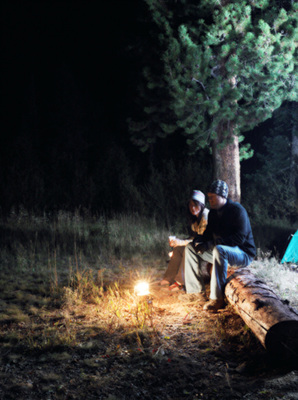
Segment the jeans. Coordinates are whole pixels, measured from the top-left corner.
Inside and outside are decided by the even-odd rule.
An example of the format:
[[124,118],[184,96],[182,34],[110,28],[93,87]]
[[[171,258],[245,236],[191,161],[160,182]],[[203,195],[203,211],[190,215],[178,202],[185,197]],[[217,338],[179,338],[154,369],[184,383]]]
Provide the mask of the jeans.
[[221,245],[216,245],[213,249],[200,254],[197,253],[191,243],[185,247],[184,256],[184,282],[187,293],[196,293],[205,291],[205,286],[204,284],[200,265],[203,260],[213,264],[210,283],[210,299],[213,300],[222,299],[224,296],[224,292],[227,276],[228,265],[232,266],[241,267],[248,266],[253,259],[249,256],[237,246],[234,247]]

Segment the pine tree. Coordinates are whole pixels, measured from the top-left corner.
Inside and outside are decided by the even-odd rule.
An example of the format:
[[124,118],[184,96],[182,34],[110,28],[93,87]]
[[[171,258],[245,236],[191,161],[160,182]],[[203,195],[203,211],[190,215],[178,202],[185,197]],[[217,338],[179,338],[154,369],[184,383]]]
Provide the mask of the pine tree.
[[297,33],[298,4],[292,1],[274,0],[182,0],[145,0],[157,29],[156,34],[161,64],[156,56],[152,61],[160,67],[159,75],[154,74],[155,67],[146,69],[147,91],[144,95],[146,102],[144,119],[138,124],[131,124],[131,129],[144,150],[159,137],[164,137],[176,131],[185,135],[187,142],[193,151],[203,147],[212,147],[213,157],[214,177],[226,180],[229,184],[232,198],[240,200],[240,158],[252,156],[248,148],[243,148],[243,153],[239,152],[239,143],[243,138],[242,134],[271,117],[274,110],[278,109],[285,100],[298,101],[297,68]]
[[[275,111],[272,118],[272,127],[263,139],[263,144],[256,156],[258,163],[258,168],[250,174],[244,175],[246,182],[244,191],[248,210],[256,217],[254,219],[264,223],[264,220],[287,220],[291,222],[297,221],[297,216],[295,182],[298,170],[296,142],[298,138],[297,124],[298,118],[298,108],[294,108],[295,103],[286,103],[281,107]],[[263,208],[265,203],[266,209]]]

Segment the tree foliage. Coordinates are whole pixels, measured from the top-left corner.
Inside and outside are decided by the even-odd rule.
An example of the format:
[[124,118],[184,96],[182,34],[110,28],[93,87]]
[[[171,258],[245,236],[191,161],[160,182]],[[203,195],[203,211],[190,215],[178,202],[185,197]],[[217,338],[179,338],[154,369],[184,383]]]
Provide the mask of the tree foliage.
[[258,164],[258,168],[253,172],[246,175],[244,177],[246,183],[244,189],[245,199],[249,212],[254,216],[254,220],[261,224],[265,221],[280,220],[287,220],[293,223],[297,220],[297,196],[293,179],[293,175],[297,176],[297,163],[293,163],[293,158],[291,157],[293,145],[293,139],[298,136],[298,111],[296,103],[287,103],[273,114],[272,123],[272,127],[263,139],[261,148],[259,152],[256,156]]
[[[178,131],[186,136],[187,143],[195,150],[209,145],[219,134],[223,135],[220,146],[229,135],[231,126],[236,135],[242,140],[242,133],[253,128],[261,122],[271,117],[274,110],[278,109],[285,100],[298,101],[297,88],[297,18],[298,4],[290,1],[246,0],[199,0],[170,0],[166,1],[154,0],[145,0],[155,25],[152,34],[155,39],[154,56],[144,72],[147,85],[142,92],[144,108],[143,119],[130,125],[134,140],[145,150],[159,137],[164,137]],[[244,147],[242,157],[249,157],[248,148]]]

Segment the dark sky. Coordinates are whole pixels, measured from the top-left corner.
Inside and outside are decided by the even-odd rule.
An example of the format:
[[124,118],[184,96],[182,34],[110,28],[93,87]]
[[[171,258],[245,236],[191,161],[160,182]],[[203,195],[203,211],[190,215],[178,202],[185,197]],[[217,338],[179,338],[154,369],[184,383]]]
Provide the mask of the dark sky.
[[[144,61],[140,54],[148,45],[148,34],[144,22],[147,18],[144,0],[21,0],[2,0],[1,5],[1,85],[0,188],[0,211],[9,212],[12,206],[21,204],[29,209],[74,208],[81,204],[95,208],[98,204],[112,208],[119,202],[115,193],[120,184],[120,172],[129,167],[140,172],[136,179],[143,179],[143,171],[147,165],[147,159],[130,140],[127,120],[136,111],[137,87]],[[123,153],[121,165],[118,155]]]
[[3,66],[1,80],[4,108],[2,108],[4,128],[10,137],[17,131],[24,112],[24,105],[28,100],[28,92],[32,91],[32,79],[39,107],[55,105],[55,89],[62,91],[60,80],[69,80],[76,89],[82,102],[82,97],[92,105],[96,104],[100,108],[107,127],[117,129],[118,122],[122,127],[135,90],[134,69],[139,67],[132,59],[128,49],[131,43],[138,34],[137,17],[139,0],[121,0],[95,1],[91,0],[53,1],[27,1],[5,0],[2,4],[1,38],[2,42]]
[[87,128],[102,136],[109,135],[128,140],[126,119],[133,115],[137,92],[137,84],[143,65],[142,54],[146,54],[146,46],[153,46],[148,37],[148,31],[144,23],[148,19],[144,0],[60,0],[56,1],[50,0],[3,0],[1,14],[1,50],[2,60],[1,91],[3,104],[1,108],[2,118],[2,136],[9,141],[26,129],[24,119],[29,118],[33,111],[33,102],[38,109],[39,135],[49,136],[53,134],[53,125],[60,123],[58,113],[64,113],[66,118],[73,118],[74,125],[80,113],[85,115],[84,125],[89,124]]

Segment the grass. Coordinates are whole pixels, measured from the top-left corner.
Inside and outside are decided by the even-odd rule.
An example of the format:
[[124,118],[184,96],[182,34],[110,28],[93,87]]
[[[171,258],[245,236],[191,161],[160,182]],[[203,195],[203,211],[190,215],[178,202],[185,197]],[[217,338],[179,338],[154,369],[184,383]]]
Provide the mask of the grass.
[[[139,348],[149,341],[161,345],[152,316],[152,308],[149,299],[141,300],[134,292],[134,285],[139,280],[155,281],[160,278],[165,267],[166,254],[168,250],[167,237],[171,232],[159,227],[156,221],[142,218],[137,215],[121,215],[108,218],[104,216],[84,216],[61,212],[54,216],[33,216],[24,211],[17,215],[13,213],[4,221],[0,223],[1,240],[0,263],[0,323],[2,327],[0,333],[0,340],[5,347],[16,346],[26,346],[31,349],[53,349],[66,346],[70,347],[79,345],[94,348],[101,347],[101,334],[121,334],[123,344],[135,343]],[[273,258],[263,255],[251,264],[254,273],[271,285],[280,296],[297,305],[297,273],[286,266],[282,266]],[[124,351],[119,343],[119,348],[106,348],[106,354]],[[224,339],[226,335],[220,320],[216,329]],[[195,331],[199,327],[193,326],[191,331]]]
[[[37,217],[24,212],[17,215],[13,214],[0,224],[1,240],[0,263],[0,306],[1,340],[5,346],[26,345],[32,349],[62,346],[73,346],[82,342],[82,337],[89,337],[92,344],[92,337],[100,332],[114,333],[119,330],[137,331],[146,328],[146,324],[150,319],[150,310],[145,303],[140,304],[133,291],[134,283],[140,279],[154,280],[161,269],[166,250],[167,232],[159,228],[155,220],[144,220],[136,215],[128,216],[121,215],[108,219],[104,216],[94,217],[83,217],[60,212],[54,217],[41,216]],[[16,328],[11,332],[12,325]]]
[[295,306],[298,310],[298,278],[297,280],[298,270],[296,265],[290,264],[280,264],[276,258],[271,257],[270,253],[264,254],[260,253],[255,261],[251,264],[251,268],[252,272],[262,280],[268,284],[268,286],[272,287],[276,294],[278,294],[281,299],[289,301],[291,305]]

